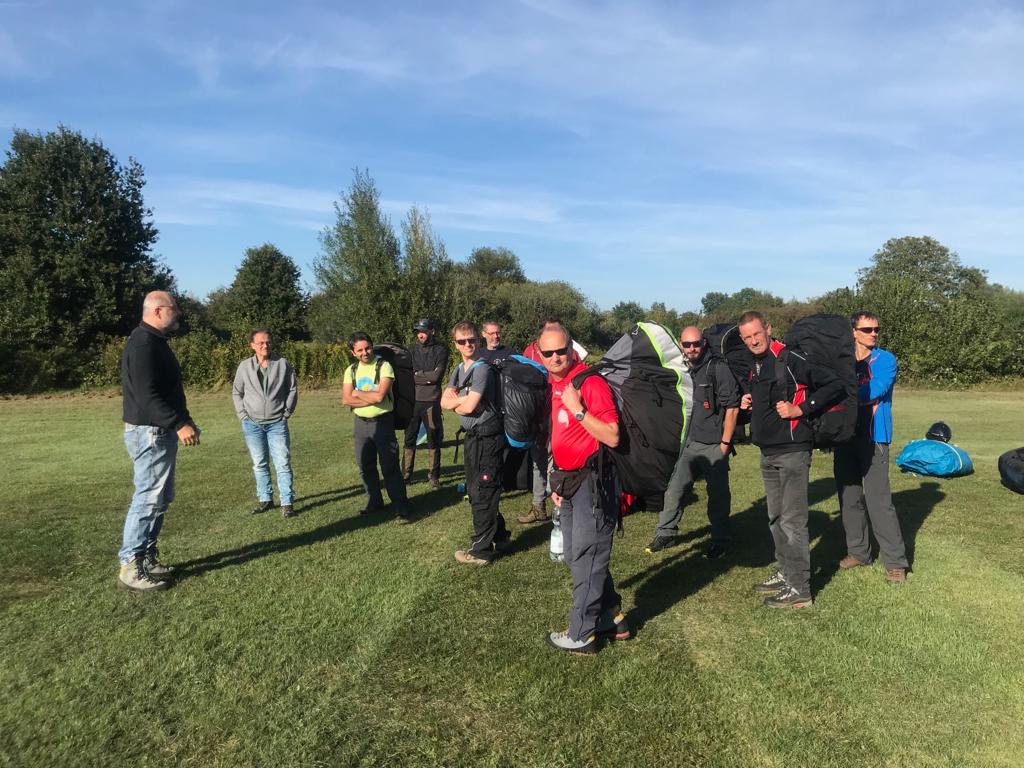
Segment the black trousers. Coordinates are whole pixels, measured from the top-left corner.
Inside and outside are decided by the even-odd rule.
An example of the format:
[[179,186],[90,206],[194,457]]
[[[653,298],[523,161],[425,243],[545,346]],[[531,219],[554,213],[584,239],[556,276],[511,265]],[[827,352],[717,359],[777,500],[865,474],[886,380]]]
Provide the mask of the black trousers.
[[465,483],[470,499],[474,531],[468,552],[481,559],[492,560],[495,555],[494,542],[505,540],[509,535],[504,519],[499,510],[499,504],[502,480],[502,469],[503,455],[507,444],[503,433],[479,437],[471,431],[466,433],[464,445]]

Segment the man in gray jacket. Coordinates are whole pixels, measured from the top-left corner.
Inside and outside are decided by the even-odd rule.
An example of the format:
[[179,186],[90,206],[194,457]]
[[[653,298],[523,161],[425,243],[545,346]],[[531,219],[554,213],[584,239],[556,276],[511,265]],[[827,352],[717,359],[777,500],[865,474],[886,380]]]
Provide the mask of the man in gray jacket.
[[290,440],[288,420],[294,412],[297,402],[297,384],[295,375],[286,359],[272,355],[272,338],[269,330],[262,328],[250,332],[250,346],[255,354],[239,365],[235,375],[232,394],[236,413],[241,422],[243,434],[252,459],[257,488],[257,505],[251,510],[253,514],[265,512],[273,508],[273,495],[268,464],[268,454],[274,464],[283,516],[287,518],[296,515],[293,508],[294,496],[290,458]]

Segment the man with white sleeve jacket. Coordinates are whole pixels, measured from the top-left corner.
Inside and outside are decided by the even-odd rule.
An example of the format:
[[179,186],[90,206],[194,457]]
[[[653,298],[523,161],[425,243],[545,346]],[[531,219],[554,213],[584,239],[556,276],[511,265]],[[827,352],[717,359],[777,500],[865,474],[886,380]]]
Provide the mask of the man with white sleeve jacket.
[[[740,408],[751,410],[751,441],[761,449],[760,466],[765,489],[770,530],[773,538],[778,569],[767,581],[754,585],[755,592],[767,594],[764,605],[777,608],[803,608],[813,603],[810,587],[810,560],[808,524],[808,480],[814,434],[805,417],[824,411],[836,404],[843,395],[843,384],[830,370],[811,364],[802,356],[771,337],[772,327],[758,311],[743,313],[738,322],[740,336],[754,357],[750,378],[750,392],[742,396]],[[776,365],[786,365],[785,376],[776,375]]]

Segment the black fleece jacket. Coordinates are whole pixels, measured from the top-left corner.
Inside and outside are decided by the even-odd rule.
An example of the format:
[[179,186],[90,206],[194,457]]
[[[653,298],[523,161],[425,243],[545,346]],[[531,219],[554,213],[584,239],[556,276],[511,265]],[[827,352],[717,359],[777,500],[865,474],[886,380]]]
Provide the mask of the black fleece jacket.
[[763,357],[755,359],[750,375],[750,391],[752,396],[751,441],[762,450],[764,456],[806,450],[813,448],[813,433],[805,417],[783,420],[774,406],[780,399],[799,405],[805,416],[816,414],[838,403],[842,398],[844,392],[842,383],[829,369],[809,363],[800,353],[787,349],[784,355],[787,368],[783,382],[777,381],[776,366],[780,364],[776,357],[786,347],[782,343],[773,340],[770,349]]
[[131,332],[121,359],[121,373],[123,396],[123,419],[128,424],[157,426],[172,432],[191,422],[183,388],[180,366],[163,333],[146,323],[142,323]]

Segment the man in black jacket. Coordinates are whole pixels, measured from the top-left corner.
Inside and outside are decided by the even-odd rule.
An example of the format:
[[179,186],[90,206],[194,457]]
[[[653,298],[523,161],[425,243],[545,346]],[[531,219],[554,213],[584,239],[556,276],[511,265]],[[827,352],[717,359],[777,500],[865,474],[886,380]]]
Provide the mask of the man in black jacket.
[[693,398],[685,441],[680,450],[675,468],[666,491],[654,539],[645,549],[649,555],[671,546],[676,542],[679,521],[682,516],[681,502],[686,489],[700,473],[705,478],[707,487],[707,512],[711,530],[711,541],[704,554],[709,560],[725,555],[731,540],[729,521],[731,506],[731,495],[729,483],[729,458],[737,419],[740,394],[736,381],[725,361],[712,356],[700,329],[690,325],[681,332],[680,343],[693,383]]
[[422,422],[426,421],[426,428],[429,464],[428,477],[431,487],[439,487],[440,463],[440,450],[443,439],[443,424],[440,405],[441,385],[449,360],[449,348],[436,340],[434,323],[428,318],[418,319],[414,327],[417,342],[411,346],[409,351],[413,369],[416,388],[416,400],[413,413],[405,431],[403,461],[403,476],[406,483],[410,482],[414,466],[417,441]]
[[750,392],[742,396],[740,408],[751,411],[751,441],[761,449],[760,467],[765,487],[769,524],[775,547],[778,571],[766,581],[753,587],[756,592],[767,594],[764,603],[768,607],[789,608],[809,607],[813,602],[810,587],[810,560],[808,524],[808,479],[814,435],[805,418],[835,405],[843,396],[843,384],[830,370],[811,364],[802,356],[771,337],[772,329],[760,312],[743,313],[738,322],[739,335],[755,358],[750,377]]
[[187,446],[198,445],[200,432],[187,410],[179,364],[166,339],[166,333],[178,327],[180,312],[174,298],[165,291],[153,291],[144,300],[142,322],[130,335],[121,360],[124,432],[125,445],[132,460],[135,490],[125,521],[122,546],[119,552],[120,566],[117,583],[119,589],[136,592],[158,591],[167,588],[175,569],[159,562],[157,540],[168,505],[174,499],[174,476],[178,441]]

